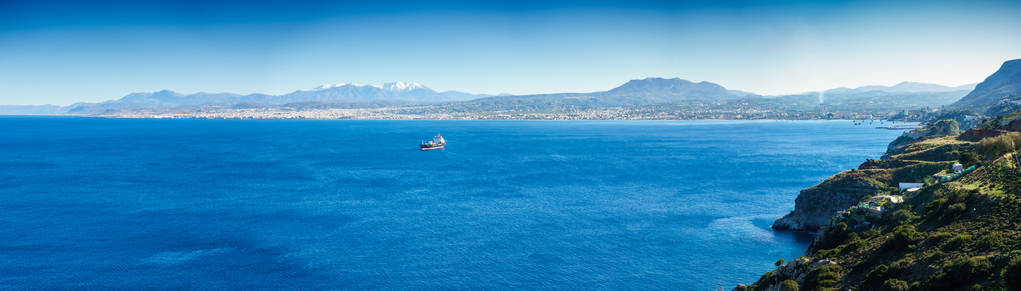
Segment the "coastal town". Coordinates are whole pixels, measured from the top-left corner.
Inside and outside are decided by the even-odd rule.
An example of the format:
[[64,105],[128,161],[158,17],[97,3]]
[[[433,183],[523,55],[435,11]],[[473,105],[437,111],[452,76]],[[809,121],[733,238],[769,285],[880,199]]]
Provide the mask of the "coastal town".
[[282,106],[249,108],[212,107],[183,111],[145,110],[119,111],[95,115],[100,117],[123,118],[161,118],[236,119],[344,119],[367,120],[724,120],[757,120],[764,119],[787,120],[824,120],[831,119],[854,120],[881,120],[896,116],[900,113],[881,112],[827,111],[783,111],[759,108],[716,108],[708,107],[696,108],[680,105],[630,106],[564,110],[521,111],[517,110],[467,111],[446,110],[429,105],[368,108],[306,108]]

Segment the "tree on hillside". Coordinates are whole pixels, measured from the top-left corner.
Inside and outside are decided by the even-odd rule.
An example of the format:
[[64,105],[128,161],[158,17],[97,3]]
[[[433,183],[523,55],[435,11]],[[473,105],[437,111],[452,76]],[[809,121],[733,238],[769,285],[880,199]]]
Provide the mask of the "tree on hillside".
[[968,152],[960,153],[959,162],[966,168],[979,163],[979,157],[976,153],[972,152]]

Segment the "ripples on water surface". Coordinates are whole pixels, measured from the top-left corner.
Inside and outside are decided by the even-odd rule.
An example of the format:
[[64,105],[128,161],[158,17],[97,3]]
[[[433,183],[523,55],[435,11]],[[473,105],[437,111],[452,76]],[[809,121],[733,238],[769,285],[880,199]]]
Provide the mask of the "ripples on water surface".
[[[680,289],[703,290],[753,282],[778,259],[800,257],[808,243],[804,237],[768,229],[773,219],[791,209],[797,192],[836,172],[879,156],[899,132],[854,125],[849,121],[602,121],[580,122],[510,121],[252,121],[230,120],[134,120],[30,117],[0,119],[0,289],[71,287],[113,288],[345,288],[352,289],[435,288]],[[444,151],[419,152],[416,145],[440,131],[450,142]]]

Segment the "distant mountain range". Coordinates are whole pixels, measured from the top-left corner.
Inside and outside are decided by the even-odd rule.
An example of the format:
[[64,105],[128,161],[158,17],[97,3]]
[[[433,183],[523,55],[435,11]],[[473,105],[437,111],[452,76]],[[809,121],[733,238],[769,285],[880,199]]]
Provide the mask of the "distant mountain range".
[[632,80],[620,86],[607,91],[584,93],[570,93],[489,97],[448,105],[458,111],[502,110],[506,111],[567,110],[588,109],[618,106],[635,106],[691,103],[724,105],[744,100],[755,103],[771,103],[770,108],[780,107],[804,110],[809,106],[825,105],[843,109],[852,108],[895,111],[905,109],[914,109],[927,106],[936,107],[953,103],[969,92],[974,85],[951,87],[933,84],[905,82],[892,86],[866,86],[853,89],[840,88],[823,91],[779,96],[765,96],[737,90],[729,90],[717,84],[709,82],[693,82],[681,79],[647,78],[638,80]]
[[974,89],[977,84],[970,84],[954,87],[945,86],[936,84],[923,83],[917,82],[902,82],[892,86],[864,86],[852,89],[848,88],[837,88],[824,91],[827,94],[857,94],[877,91],[891,93],[907,93],[930,92],[943,92],[966,91],[970,91]]
[[915,109],[921,107],[935,107],[948,105],[960,99],[974,88],[976,84],[970,84],[954,87],[926,83],[910,82],[902,82],[892,86],[880,86],[876,85],[853,88],[839,88],[831,89],[820,92],[810,92],[780,96],[775,97],[782,100],[809,102],[813,100],[818,103],[828,106],[861,107],[867,107],[875,110],[884,108],[891,109]]
[[116,100],[97,103],[77,103],[66,107],[66,113],[83,114],[94,114],[122,110],[207,106],[243,106],[252,107],[301,103],[354,104],[369,106],[408,104],[427,104],[445,102],[470,100],[490,96],[452,91],[438,92],[418,83],[392,82],[381,86],[361,85],[344,83],[320,86],[311,90],[300,90],[281,95],[255,94],[244,95],[229,93],[210,93],[202,92],[191,94],[183,94],[167,90],[148,93],[133,93]]
[[637,106],[657,104],[672,104],[690,102],[710,102],[739,99],[749,97],[758,98],[762,96],[740,91],[728,90],[722,86],[709,82],[693,82],[677,78],[670,79],[658,78],[647,78],[638,80],[631,80],[620,86],[607,91],[584,93],[568,93],[525,95],[511,95],[487,97],[448,105],[466,111],[499,110],[535,110],[586,109],[616,106]]
[[605,91],[585,93],[568,93],[525,95],[487,95],[450,91],[438,92],[416,82],[393,82],[377,86],[345,83],[323,85],[311,90],[300,90],[280,95],[259,94],[207,93],[183,94],[167,90],[143,93],[132,93],[119,99],[96,103],[78,103],[63,107],[51,105],[35,106],[0,106],[0,114],[75,114],[90,115],[143,110],[171,111],[176,110],[194,110],[205,107],[227,107],[246,108],[295,104],[313,104],[322,106],[356,108],[410,105],[424,105],[442,107],[452,111],[547,110],[584,109],[621,106],[641,106],[667,104],[720,104],[748,99],[757,102],[784,102],[800,106],[808,106],[812,104],[865,106],[895,110],[921,106],[938,106],[953,103],[969,92],[976,85],[967,85],[956,87],[914,82],[904,82],[891,86],[867,86],[856,88],[837,88],[824,91],[780,96],[765,96],[753,93],[729,89],[711,82],[694,82],[677,78],[646,78],[629,81],[618,87]]

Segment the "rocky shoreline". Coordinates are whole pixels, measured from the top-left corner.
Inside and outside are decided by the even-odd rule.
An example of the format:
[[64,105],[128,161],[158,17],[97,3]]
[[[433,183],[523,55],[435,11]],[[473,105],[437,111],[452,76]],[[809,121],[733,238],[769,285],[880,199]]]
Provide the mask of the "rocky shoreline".
[[774,222],[772,228],[782,230],[794,230],[815,232],[822,226],[828,224],[830,220],[835,214],[859,203],[863,199],[894,190],[887,186],[873,177],[874,171],[866,170],[850,170],[834,175],[818,185],[802,190],[796,198],[794,210]]

